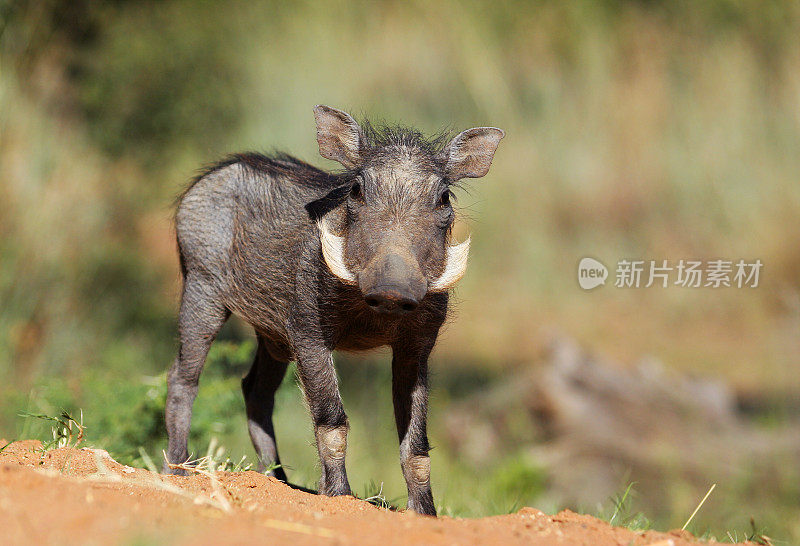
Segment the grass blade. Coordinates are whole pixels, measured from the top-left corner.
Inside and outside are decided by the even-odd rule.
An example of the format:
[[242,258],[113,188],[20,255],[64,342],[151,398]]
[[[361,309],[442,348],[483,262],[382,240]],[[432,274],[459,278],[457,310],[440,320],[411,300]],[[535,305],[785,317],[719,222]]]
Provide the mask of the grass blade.
[[686,530],[686,529],[700,509],[708,498],[717,485],[714,483],[700,502],[694,511],[686,522],[680,530]]

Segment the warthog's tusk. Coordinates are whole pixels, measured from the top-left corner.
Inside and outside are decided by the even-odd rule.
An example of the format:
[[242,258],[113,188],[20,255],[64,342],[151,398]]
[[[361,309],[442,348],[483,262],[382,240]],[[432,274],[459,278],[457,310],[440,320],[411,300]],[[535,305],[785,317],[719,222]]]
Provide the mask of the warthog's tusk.
[[[356,277],[347,267],[344,258],[344,247],[345,239],[332,233],[327,227],[325,221],[321,220],[318,224],[322,251],[325,262],[332,274],[347,284],[356,284]],[[429,284],[428,290],[432,292],[442,292],[451,288],[459,281],[466,271],[471,238],[469,237],[460,244],[448,246],[446,250],[446,260],[444,272],[436,279]]]
[[430,283],[428,289],[432,292],[442,292],[451,288],[459,281],[466,271],[470,242],[469,235],[466,240],[459,244],[448,246],[446,250],[446,262],[444,272],[437,279]]
[[318,227],[320,231],[320,238],[323,257],[331,273],[344,282],[348,284],[356,284],[356,277],[347,267],[344,258],[344,237],[337,236],[327,229],[325,219],[318,221]]

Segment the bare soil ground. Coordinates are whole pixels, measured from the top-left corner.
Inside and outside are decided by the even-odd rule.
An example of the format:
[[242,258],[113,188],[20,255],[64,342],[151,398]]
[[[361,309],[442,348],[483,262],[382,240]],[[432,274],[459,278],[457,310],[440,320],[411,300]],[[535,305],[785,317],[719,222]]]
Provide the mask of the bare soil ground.
[[13,442],[0,455],[0,544],[245,544],[271,542],[299,544],[343,543],[414,544],[643,545],[660,546],[692,544],[697,541],[689,532],[637,532],[611,526],[601,520],[566,510],[552,516],[530,507],[513,514],[479,519],[430,518],[406,512],[392,512],[351,497],[328,498],[302,492],[256,472],[218,473],[213,477],[198,474],[188,477],[164,476],[115,462],[104,450],[64,448],[43,452],[38,441]]

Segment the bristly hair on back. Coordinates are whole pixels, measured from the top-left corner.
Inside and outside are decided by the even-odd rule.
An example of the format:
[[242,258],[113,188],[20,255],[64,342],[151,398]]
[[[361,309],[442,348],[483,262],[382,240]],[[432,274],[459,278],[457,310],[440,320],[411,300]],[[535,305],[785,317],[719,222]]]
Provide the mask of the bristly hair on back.
[[201,170],[192,180],[192,184],[210,174],[228,166],[239,163],[256,172],[267,174],[271,176],[280,176],[289,177],[303,183],[314,185],[325,185],[330,174],[295,157],[282,152],[275,152],[269,155],[256,152],[243,152],[229,155],[224,159]]
[[232,154],[217,162],[208,165],[199,170],[186,187],[177,197],[175,201],[176,206],[197,182],[209,175],[235,164],[240,164],[257,173],[263,173],[272,176],[281,176],[289,178],[301,184],[322,188],[329,188],[336,185],[335,176],[286,153],[280,152],[275,152],[269,155],[256,152],[245,152]]

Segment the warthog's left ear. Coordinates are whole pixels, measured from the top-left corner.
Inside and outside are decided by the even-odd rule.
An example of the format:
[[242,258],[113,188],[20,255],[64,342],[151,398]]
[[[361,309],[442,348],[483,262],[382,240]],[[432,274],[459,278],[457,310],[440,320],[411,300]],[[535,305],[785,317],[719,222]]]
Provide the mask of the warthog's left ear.
[[485,176],[488,172],[494,155],[500,140],[505,136],[505,132],[499,128],[489,127],[480,127],[466,130],[458,135],[443,149],[441,153],[446,165],[446,174],[447,178],[454,181],[463,178],[477,178]]

